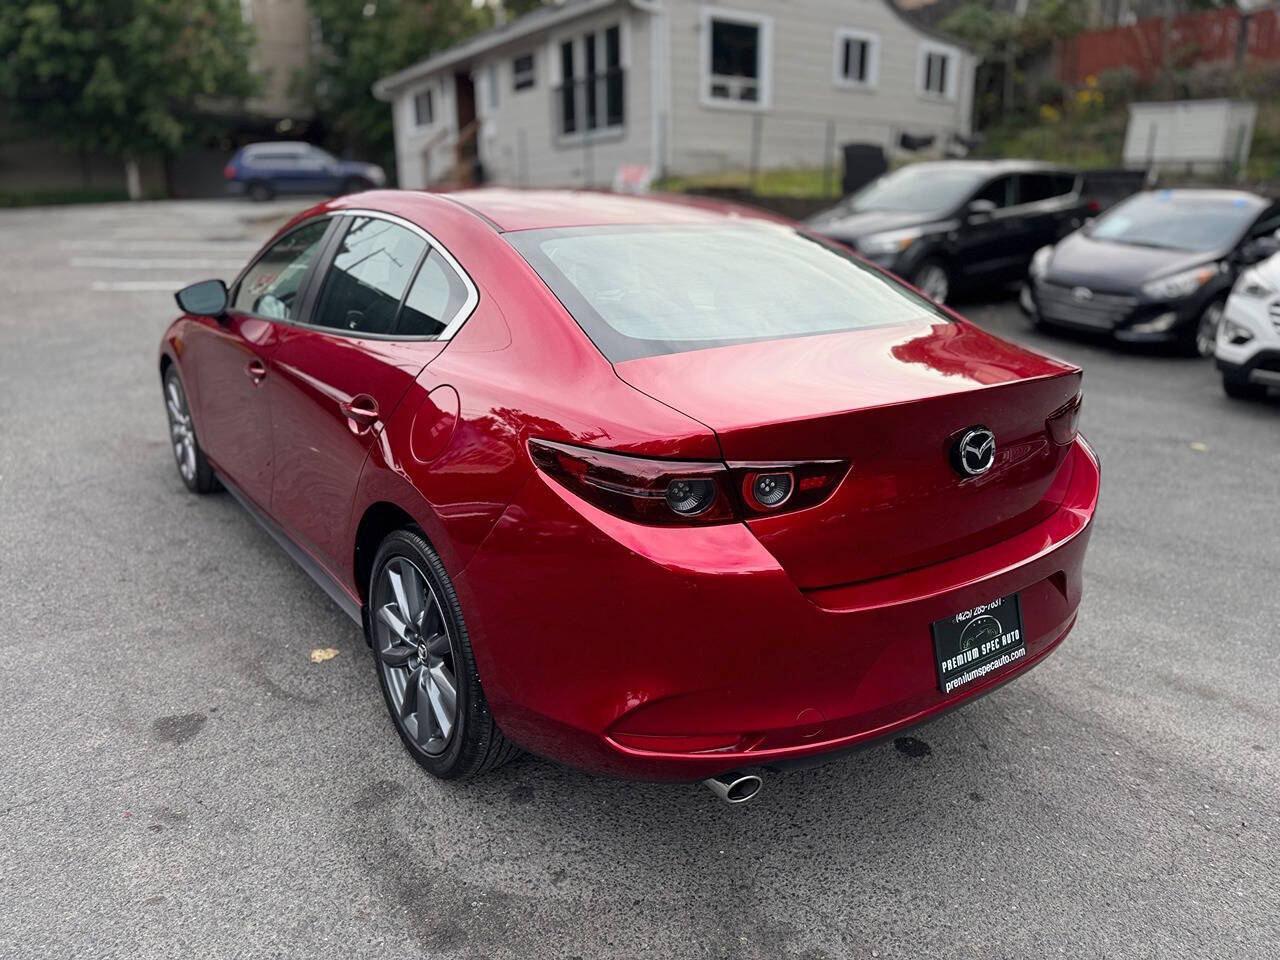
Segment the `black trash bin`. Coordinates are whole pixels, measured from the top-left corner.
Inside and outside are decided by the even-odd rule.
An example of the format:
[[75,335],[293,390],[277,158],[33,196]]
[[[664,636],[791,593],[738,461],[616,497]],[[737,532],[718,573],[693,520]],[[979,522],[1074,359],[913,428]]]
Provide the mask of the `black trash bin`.
[[841,185],[843,194],[847,196],[887,171],[888,165],[884,150],[880,145],[867,143],[848,143],[842,145],[844,167]]

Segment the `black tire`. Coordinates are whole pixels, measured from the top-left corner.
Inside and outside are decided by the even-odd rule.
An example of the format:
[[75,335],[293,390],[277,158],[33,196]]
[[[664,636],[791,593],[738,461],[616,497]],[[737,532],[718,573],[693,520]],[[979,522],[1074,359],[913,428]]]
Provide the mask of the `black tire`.
[[1219,297],[1207,304],[1195,322],[1189,326],[1181,344],[1182,351],[1186,356],[1208,358],[1213,356],[1217,327],[1221,324],[1226,302],[1226,297]]
[[246,190],[248,197],[255,202],[264,202],[272,200],[275,195],[275,190],[269,182],[255,179],[250,181],[247,185]]
[[1230,399],[1246,401],[1255,401],[1263,399],[1266,394],[1266,388],[1262,385],[1231,378],[1224,375],[1222,381],[1223,391]]
[[[419,765],[439,779],[457,779],[480,775],[496,768],[521,752],[504,737],[492,717],[475,664],[468,631],[456,593],[440,559],[419,528],[413,527],[392,532],[383,540],[375,557],[368,587],[368,622],[373,660],[390,718],[405,748]],[[431,594],[421,593],[422,616],[416,619],[411,609],[405,621],[416,620],[407,641],[383,618],[382,607],[392,607],[386,616],[394,620],[401,609],[397,596],[405,596],[413,607],[411,578],[419,574]],[[437,704],[446,697],[434,678],[447,676],[454,686],[454,716],[450,731],[444,732]],[[413,713],[401,716],[411,683],[437,683],[425,705],[415,693]],[[429,652],[444,631],[444,642],[435,656]],[[392,573],[401,579],[400,592],[393,586]],[[418,652],[397,663],[410,648]]]
[[209,494],[221,488],[198,441],[185,390],[176,366],[170,364],[164,372],[162,381],[170,432],[170,443],[180,477],[189,490],[198,494]]
[[945,304],[953,292],[952,279],[947,266],[937,259],[926,259],[913,271],[910,282],[932,299],[939,303]]
[[344,181],[342,185],[341,192],[343,195],[361,192],[371,189],[372,185],[368,180],[358,177],[351,177]]

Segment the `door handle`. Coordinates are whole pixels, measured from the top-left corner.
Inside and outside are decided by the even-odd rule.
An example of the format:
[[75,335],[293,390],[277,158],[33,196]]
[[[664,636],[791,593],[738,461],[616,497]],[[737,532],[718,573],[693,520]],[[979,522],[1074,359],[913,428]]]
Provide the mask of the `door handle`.
[[360,394],[347,401],[340,401],[339,406],[342,413],[348,420],[353,431],[358,434],[368,431],[379,419],[379,410],[375,399],[367,394]]
[[261,360],[255,358],[248,363],[245,368],[245,372],[255,385],[260,384],[265,377],[267,373],[266,367]]

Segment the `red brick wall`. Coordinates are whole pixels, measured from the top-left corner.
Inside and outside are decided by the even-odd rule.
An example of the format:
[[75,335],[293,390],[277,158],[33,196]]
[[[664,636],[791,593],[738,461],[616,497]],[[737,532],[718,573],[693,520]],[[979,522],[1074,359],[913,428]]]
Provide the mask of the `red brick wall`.
[[[1132,67],[1137,73],[1139,82],[1151,82],[1163,65],[1162,18],[1143,19],[1130,27],[1085,32],[1066,38],[1059,43],[1056,52],[1057,76],[1062,83],[1072,86],[1082,86],[1088,78],[1109,69]],[[1173,18],[1170,26],[1169,55],[1174,64],[1232,61],[1236,54],[1241,18],[1239,10],[1227,9]],[[1248,38],[1248,57],[1261,60],[1280,60],[1280,11],[1268,10],[1254,14],[1249,23]]]

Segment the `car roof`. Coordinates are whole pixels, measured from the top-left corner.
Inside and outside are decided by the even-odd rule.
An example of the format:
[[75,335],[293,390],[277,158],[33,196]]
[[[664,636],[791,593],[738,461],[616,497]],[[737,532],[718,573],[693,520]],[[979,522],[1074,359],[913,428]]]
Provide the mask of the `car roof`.
[[482,188],[458,190],[439,195],[479,215],[500,231],[511,232],[523,230],[608,225],[714,224],[733,219],[773,220],[787,222],[766,212],[705,198],[680,196],[638,196],[585,190],[547,189]]
[[289,150],[294,151],[311,148],[312,145],[304,141],[262,141],[249,144],[242,148],[244,152],[256,152],[262,150]]
[[906,169],[912,167],[943,167],[960,170],[969,170],[991,174],[1026,172],[1051,172],[1075,174],[1079,172],[1077,168],[1066,165],[1043,161],[1016,159],[953,159],[949,160],[917,161],[897,169]]
[[1212,200],[1245,202],[1250,205],[1262,206],[1271,202],[1266,198],[1249,191],[1220,188],[1161,188],[1142,192],[1153,195],[1164,195],[1173,200]]

